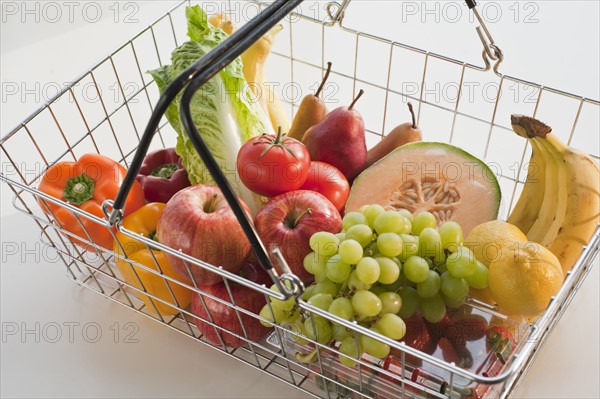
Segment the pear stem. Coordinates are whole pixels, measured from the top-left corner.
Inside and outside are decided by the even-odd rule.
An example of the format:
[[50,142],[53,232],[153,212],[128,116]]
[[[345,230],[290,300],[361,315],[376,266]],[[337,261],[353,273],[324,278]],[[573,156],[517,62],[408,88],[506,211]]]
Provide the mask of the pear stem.
[[328,61],[327,66],[328,64],[327,69],[325,74],[320,85],[314,95],[318,98],[323,88],[329,77],[331,71],[332,63]]
[[364,93],[364,90],[361,89],[358,94],[354,99],[350,105],[349,104],[348,110],[351,110],[356,103]]
[[417,129],[416,119],[412,103],[411,102],[407,102],[409,103],[407,104],[412,117],[412,127],[413,129]]

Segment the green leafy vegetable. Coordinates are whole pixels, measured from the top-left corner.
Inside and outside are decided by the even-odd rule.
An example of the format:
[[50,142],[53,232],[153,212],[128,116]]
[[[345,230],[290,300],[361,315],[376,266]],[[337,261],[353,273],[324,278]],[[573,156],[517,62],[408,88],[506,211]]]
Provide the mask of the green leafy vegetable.
[[[244,200],[254,215],[260,207],[261,198],[246,188],[237,176],[236,161],[238,151],[242,144],[252,137],[265,133],[273,133],[269,120],[258,104],[243,76],[241,59],[237,58],[197,91],[192,100],[190,106],[194,123],[218,164],[228,178],[237,195]],[[184,43],[171,53],[171,64],[149,72],[157,84],[161,93],[177,76],[227,38],[227,34],[220,29],[210,25],[205,12],[198,6],[185,8],[188,25],[188,35],[192,40]],[[179,107],[182,94],[181,92],[166,111],[166,118],[178,134],[176,150],[181,157],[192,184],[215,184],[215,183],[193,146],[183,128],[179,118]]]

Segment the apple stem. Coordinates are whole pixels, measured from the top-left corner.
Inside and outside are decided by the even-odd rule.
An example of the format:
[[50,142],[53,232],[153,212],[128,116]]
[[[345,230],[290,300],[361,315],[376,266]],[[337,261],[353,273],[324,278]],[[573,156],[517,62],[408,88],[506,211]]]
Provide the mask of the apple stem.
[[320,85],[314,95],[318,98],[326,82],[327,81],[331,71],[332,63],[330,62],[327,63],[328,66],[325,74]]
[[355,104],[360,98],[364,93],[364,91],[365,90],[361,89],[358,94],[354,99],[350,105],[349,104],[348,110],[351,110]]
[[313,213],[311,208],[308,208],[302,212],[294,221],[292,227],[293,228],[294,228],[298,225],[300,221],[305,215]]
[[207,213],[211,213],[215,211],[217,198],[218,198],[218,195],[216,193],[212,195],[212,196],[205,204],[203,208],[203,210]]
[[409,103],[407,104],[412,117],[412,127],[413,129],[417,129],[416,119],[415,114],[412,103],[411,102],[407,102]]

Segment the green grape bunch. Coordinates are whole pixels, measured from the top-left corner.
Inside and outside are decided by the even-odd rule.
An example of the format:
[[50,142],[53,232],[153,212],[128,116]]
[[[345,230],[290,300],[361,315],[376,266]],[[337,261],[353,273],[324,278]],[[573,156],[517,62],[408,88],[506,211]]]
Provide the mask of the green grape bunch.
[[[488,284],[488,270],[464,244],[462,229],[457,222],[447,221],[438,227],[435,217],[428,211],[412,214],[406,210],[386,210],[381,204],[365,205],[358,211],[346,213],[343,220],[341,233],[317,232],[309,240],[311,251],[304,259],[304,268],[315,277],[315,282],[307,287],[302,297],[308,304],[394,340],[402,340],[407,330],[403,320],[418,312],[428,321],[434,323],[442,321],[448,309],[463,306],[470,288],[484,289]],[[386,357],[390,351],[389,345],[362,334],[358,334],[321,316],[300,310],[294,298],[284,301],[273,299],[260,312],[264,326],[271,326],[275,323],[286,326],[294,332],[293,337],[299,344],[307,344],[307,339],[326,345],[334,345],[339,341],[340,362],[347,367],[354,367],[364,352],[379,359]]]

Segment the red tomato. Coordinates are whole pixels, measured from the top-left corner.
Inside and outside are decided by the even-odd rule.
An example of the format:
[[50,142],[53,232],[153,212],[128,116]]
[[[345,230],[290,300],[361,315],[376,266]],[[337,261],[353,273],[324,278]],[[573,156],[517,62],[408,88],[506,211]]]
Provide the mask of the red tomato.
[[335,167],[327,163],[318,161],[312,161],[310,167],[307,179],[301,189],[315,191],[325,196],[340,212],[345,204],[349,195],[350,190],[350,186],[347,180],[341,171]]
[[257,194],[270,197],[299,189],[306,181],[310,165],[310,155],[305,145],[298,140],[281,135],[281,130],[276,136],[265,134],[248,140],[239,150],[237,158],[237,166],[238,174],[244,185]]

